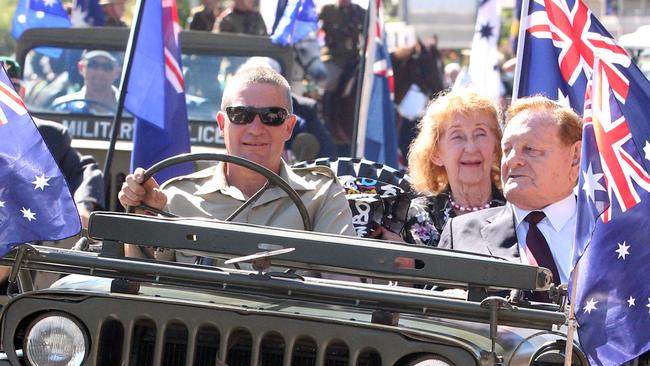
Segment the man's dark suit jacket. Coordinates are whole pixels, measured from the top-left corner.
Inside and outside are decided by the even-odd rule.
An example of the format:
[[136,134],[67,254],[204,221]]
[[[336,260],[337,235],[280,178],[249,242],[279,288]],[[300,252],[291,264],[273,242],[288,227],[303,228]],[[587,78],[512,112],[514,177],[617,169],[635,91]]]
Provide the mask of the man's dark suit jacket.
[[[498,257],[515,262],[521,262],[516,233],[514,210],[510,203],[506,205],[482,210],[455,217],[449,219],[441,235],[438,247],[473,253],[489,255]],[[496,293],[487,293],[479,289],[470,289],[468,298],[473,301],[479,301],[486,297]],[[506,292],[499,292],[497,296],[508,296]]]
[[438,247],[494,256],[513,261],[521,261],[520,257],[515,226],[515,218],[512,205],[508,203],[504,206],[486,209],[449,219],[442,233]]
[[61,124],[36,118],[33,118],[47,146],[65,177],[72,195],[74,196],[75,202],[89,202],[98,207],[104,206],[104,192],[103,175],[96,162],[92,156],[83,156],[71,147],[71,137],[65,127]]

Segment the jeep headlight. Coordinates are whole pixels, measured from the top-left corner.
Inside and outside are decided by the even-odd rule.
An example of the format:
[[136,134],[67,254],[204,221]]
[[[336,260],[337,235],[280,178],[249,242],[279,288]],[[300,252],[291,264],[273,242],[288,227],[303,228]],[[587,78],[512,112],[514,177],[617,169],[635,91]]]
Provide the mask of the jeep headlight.
[[451,362],[447,360],[442,357],[435,355],[424,355],[409,363],[409,365],[416,366],[455,366]]
[[30,365],[35,366],[72,366],[81,365],[86,355],[87,347],[87,336],[80,326],[77,321],[62,313],[49,313],[36,318],[30,325],[27,331],[24,346],[24,353]]

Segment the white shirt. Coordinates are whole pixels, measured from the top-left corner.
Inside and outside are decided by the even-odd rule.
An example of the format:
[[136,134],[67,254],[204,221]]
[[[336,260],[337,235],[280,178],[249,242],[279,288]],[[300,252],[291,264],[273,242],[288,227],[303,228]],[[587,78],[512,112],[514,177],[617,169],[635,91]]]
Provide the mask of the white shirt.
[[[546,216],[537,225],[549,245],[551,252],[559,273],[561,283],[567,283],[570,275],[577,218],[577,205],[575,195],[572,193],[564,199],[550,205],[542,209]],[[516,224],[516,232],[522,263],[530,264],[526,254],[526,236],[529,224],[523,220],[531,211],[522,209],[513,205],[514,209]]]

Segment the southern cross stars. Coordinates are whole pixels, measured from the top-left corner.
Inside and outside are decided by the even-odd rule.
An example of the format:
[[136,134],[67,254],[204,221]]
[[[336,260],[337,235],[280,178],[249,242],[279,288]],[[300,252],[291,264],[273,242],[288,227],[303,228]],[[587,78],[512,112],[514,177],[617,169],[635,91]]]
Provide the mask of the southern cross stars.
[[621,259],[625,260],[625,256],[630,254],[628,250],[630,247],[628,244],[627,246],[625,241],[622,242],[624,243],[618,243],[618,249],[614,252],[618,253],[618,259],[623,258]]
[[43,192],[45,186],[49,186],[49,185],[48,181],[52,178],[46,178],[43,173],[41,176],[36,176],[34,181],[31,183],[35,185],[35,190],[40,188]]
[[56,0],[43,0],[43,4],[48,7],[51,7],[55,5],[58,1]]
[[631,296],[630,297],[627,301],[628,303],[628,307],[636,306],[635,305],[635,298]]
[[[648,304],[645,306],[650,309],[650,303],[650,298],[648,298]],[[650,312],[650,311],[649,309],[649,314]]]
[[592,310],[596,310],[596,304],[599,302],[594,300],[592,297],[587,303],[584,308],[584,312],[590,314]]
[[493,35],[493,28],[494,28],[491,24],[487,23],[481,25],[479,31],[481,38],[486,38],[484,39],[489,40]]
[[650,142],[646,141],[646,143],[643,149],[645,154],[645,159],[650,160]]
[[0,208],[6,207],[5,206],[6,201],[1,201],[0,199]]
[[603,176],[603,174],[594,174],[591,163],[588,166],[587,171],[583,172],[584,181],[583,185],[583,189],[586,193],[587,197],[593,202],[595,202],[595,191],[605,191],[605,188],[598,182]]
[[35,213],[31,212],[31,209],[22,207],[21,211],[22,213],[24,218],[26,218],[30,223],[32,220],[36,220]]

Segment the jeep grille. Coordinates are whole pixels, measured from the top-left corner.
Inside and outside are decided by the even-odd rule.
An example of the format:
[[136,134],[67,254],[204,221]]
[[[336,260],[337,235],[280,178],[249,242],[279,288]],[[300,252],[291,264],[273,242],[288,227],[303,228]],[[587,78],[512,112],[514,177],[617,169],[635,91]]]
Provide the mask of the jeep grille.
[[[286,304],[271,304],[269,309],[263,310],[244,306],[226,307],[191,301],[154,301],[146,298],[115,294],[107,296],[72,296],[69,292],[58,295],[55,291],[16,298],[5,310],[3,331],[8,337],[2,341],[8,354],[15,357],[17,349],[21,348],[26,328],[36,316],[52,311],[60,311],[78,319],[88,329],[91,345],[89,355],[84,364],[102,366],[123,365],[127,366],[256,365],[274,366],[347,365],[408,365],[412,355],[428,354],[450,360],[449,364],[462,365],[476,365],[476,355],[466,346],[460,346],[444,335],[439,342],[434,342],[430,334],[427,340],[408,337],[393,327],[375,327],[356,320],[369,319],[370,314],[341,308],[333,309],[338,312],[344,311],[351,318],[335,320],[309,315],[327,311],[295,305],[288,308]],[[255,297],[247,303],[255,304]]]
[[[253,336],[245,329],[239,328],[229,332],[225,364],[232,366],[242,366],[251,365],[254,345],[257,345],[257,364],[266,365],[285,365],[285,355],[290,355],[288,365],[299,366],[317,365],[319,347],[325,349],[322,365],[333,366],[342,366],[352,364],[363,366],[381,365],[381,357],[378,352],[368,349],[353,353],[357,360],[350,360],[350,350],[345,342],[336,340],[327,344],[318,345],[314,339],[308,336],[299,337],[288,349],[284,338],[278,332],[271,332],[258,339],[253,340]],[[166,366],[185,365],[188,358],[188,346],[195,348],[192,353],[193,361],[189,365],[204,366],[217,364],[221,341],[221,332],[212,325],[202,325],[191,331],[183,323],[176,321],[167,325],[162,336],[162,348],[161,365]],[[131,332],[130,359],[130,365],[151,366],[155,365],[156,344],[158,331],[154,322],[148,319],[142,319],[135,322]],[[123,343],[125,325],[114,319],[109,319],[102,326],[98,347],[103,351],[98,352],[97,366],[106,366],[120,364],[116,356],[123,353],[114,346]],[[189,340],[189,334],[194,334],[193,340]]]

